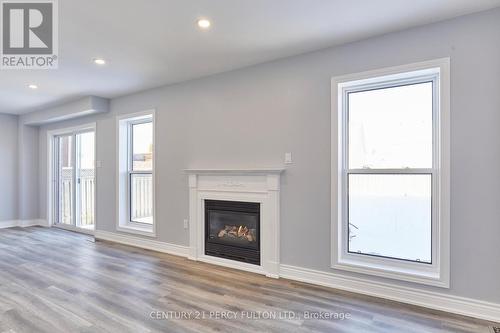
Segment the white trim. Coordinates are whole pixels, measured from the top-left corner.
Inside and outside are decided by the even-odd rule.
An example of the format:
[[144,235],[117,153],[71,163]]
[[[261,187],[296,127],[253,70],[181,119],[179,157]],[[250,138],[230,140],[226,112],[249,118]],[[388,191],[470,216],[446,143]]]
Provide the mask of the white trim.
[[52,227],[61,229],[69,231],[81,233],[90,235],[94,235],[95,234],[95,230],[91,230],[71,225],[59,224],[53,224]]
[[91,123],[87,123],[75,126],[60,128],[47,131],[47,134],[53,136],[72,135],[70,134],[87,132],[90,130],[96,130],[96,122],[89,122]]
[[379,77],[387,76],[391,76],[403,73],[414,71],[421,71],[422,74],[426,74],[424,70],[442,66],[450,63],[450,58],[446,57],[447,58],[442,58],[396,66],[389,67],[344,75],[334,77],[332,80],[339,83],[359,80],[363,80],[367,83],[370,83],[370,78],[376,78],[377,82]]
[[201,255],[195,260],[215,265],[216,265],[234,269],[241,270],[249,272],[258,274],[265,275],[270,278],[279,278],[279,275],[275,274],[269,274],[264,270],[262,266],[255,265],[241,262],[228,259],[221,258],[205,255]]
[[33,219],[31,220],[20,220],[19,222],[19,226],[25,228],[23,227],[40,226],[46,227],[48,226],[46,220],[40,219]]
[[[450,180],[450,131],[449,72],[450,62],[449,58],[435,60],[332,78],[331,143],[331,164],[332,168],[331,179],[331,267],[337,269],[440,287],[449,288],[450,278]],[[345,215],[346,210],[344,197],[346,192],[346,167],[347,153],[344,145],[346,141],[346,122],[344,93],[352,87],[368,88],[374,85],[393,85],[404,80],[415,82],[424,78],[435,80],[434,88],[440,91],[435,96],[433,123],[438,127],[435,131],[433,159],[434,163],[432,169],[423,170],[419,169],[403,171],[403,173],[414,173],[431,172],[437,181],[433,183],[433,229],[432,250],[433,256],[431,265],[392,259],[373,257],[347,253],[347,235],[343,221],[347,219]],[[378,173],[378,170],[359,170],[359,173]],[[383,173],[388,173],[392,170],[379,170]],[[412,77],[408,78],[409,72]]]
[[[117,231],[151,237],[157,237],[156,190],[156,135],[157,131],[156,116],[156,109],[150,109],[138,112],[119,115],[116,118],[116,208],[116,229]],[[129,218],[129,207],[130,201],[128,198],[128,185],[123,185],[123,173],[127,173],[128,178],[129,166],[128,149],[129,151],[128,124],[129,122],[143,119],[152,117],[153,131],[153,168],[152,172],[153,194],[153,223],[151,227],[147,226],[140,228],[134,223],[130,223]],[[126,133],[127,137],[124,146],[123,138],[125,129],[122,124],[125,120],[127,123]],[[126,197],[124,200],[122,191],[126,192]],[[121,156],[126,149],[126,156]]]
[[4,221],[0,221],[0,229],[16,227],[19,226],[20,221],[18,220],[6,220]]
[[395,301],[407,304],[415,305],[427,308],[495,322],[498,322],[500,315],[500,304],[462,297],[450,295],[442,293],[407,287],[399,286],[390,283],[378,282],[371,279],[346,276],[288,265],[281,265],[280,277],[346,291]]
[[[54,144],[54,138],[57,136],[82,133],[88,131],[94,131],[95,138],[94,143],[94,161],[95,179],[96,177],[94,192],[94,229],[97,229],[97,207],[98,203],[97,196],[97,190],[98,186],[97,177],[98,172],[97,169],[97,122],[92,122],[76,126],[47,131],[47,193],[46,222],[49,227],[55,224],[53,220],[54,218],[54,180],[54,168],[53,164],[54,160],[53,152]],[[79,227],[76,231],[80,231]]]
[[130,121],[136,120],[140,120],[140,119],[149,117],[155,113],[157,109],[151,108],[153,109],[149,109],[136,112],[121,114],[116,116],[116,117],[118,121],[123,120],[132,120]]
[[157,236],[154,230],[152,230],[153,226],[147,226],[143,227],[135,226],[134,223],[126,223],[128,224],[118,226],[116,227],[117,231],[127,233],[145,236],[155,238]]
[[134,236],[115,233],[101,230],[97,230],[95,233],[95,238],[97,239],[109,241],[127,245],[140,248],[183,257],[188,257],[189,249],[188,247],[149,239],[142,238]]
[[22,227],[22,228],[34,226],[40,226],[47,227],[47,224],[45,220],[41,219],[34,219],[32,220],[14,220],[0,221],[0,229],[16,227]]

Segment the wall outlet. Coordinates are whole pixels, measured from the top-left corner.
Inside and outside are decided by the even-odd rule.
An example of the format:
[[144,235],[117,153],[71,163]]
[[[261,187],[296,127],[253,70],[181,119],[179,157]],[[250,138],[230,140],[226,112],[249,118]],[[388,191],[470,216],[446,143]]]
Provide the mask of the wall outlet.
[[292,154],[291,152],[287,152],[286,154],[285,152],[285,164],[292,164]]
[[184,219],[183,223],[184,225],[184,229],[188,229],[189,227],[189,223],[188,219]]
[[97,168],[101,168],[102,166],[102,162],[99,160],[96,161],[96,166]]

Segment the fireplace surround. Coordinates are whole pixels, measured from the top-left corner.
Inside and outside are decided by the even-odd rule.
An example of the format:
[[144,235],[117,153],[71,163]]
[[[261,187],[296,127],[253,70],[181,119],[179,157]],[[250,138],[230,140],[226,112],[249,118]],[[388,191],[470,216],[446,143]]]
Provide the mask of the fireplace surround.
[[[214,264],[257,273],[276,278],[279,278],[280,250],[279,230],[280,226],[280,179],[283,169],[192,169],[184,170],[188,173],[189,187],[189,259],[206,262]],[[236,213],[245,213],[240,210],[248,210],[246,214],[255,215],[251,218],[235,218],[230,214],[234,212],[236,206]],[[210,231],[207,219],[216,218],[216,226]],[[258,228],[252,226],[256,221],[258,207]],[[228,221],[234,218],[234,223],[226,223],[221,221]],[[253,241],[254,235],[257,240]],[[234,246],[229,248],[224,246]]]

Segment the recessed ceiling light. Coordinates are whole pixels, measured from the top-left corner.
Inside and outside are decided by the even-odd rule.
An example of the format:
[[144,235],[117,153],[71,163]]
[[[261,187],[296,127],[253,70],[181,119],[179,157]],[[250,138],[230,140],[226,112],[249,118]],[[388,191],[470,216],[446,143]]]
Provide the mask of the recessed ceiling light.
[[33,90],[38,89],[38,85],[34,84],[30,84],[29,83],[28,88],[33,89]]
[[93,62],[98,65],[104,65],[106,64],[106,60],[105,60],[101,58],[96,58],[92,60],[94,61]]
[[211,26],[211,22],[207,19],[199,19],[197,22],[199,28],[203,29],[207,29]]

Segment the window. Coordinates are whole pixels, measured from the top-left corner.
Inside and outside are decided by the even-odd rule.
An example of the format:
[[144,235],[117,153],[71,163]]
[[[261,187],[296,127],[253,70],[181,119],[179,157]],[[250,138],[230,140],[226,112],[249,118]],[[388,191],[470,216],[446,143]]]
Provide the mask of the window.
[[449,95],[448,60],[439,60],[345,77],[332,80],[333,107],[332,122],[338,132],[332,135],[332,156],[338,156],[338,163],[332,163],[332,193],[339,194],[332,210],[338,213],[332,217],[332,268],[341,269],[445,287],[449,284],[449,120],[448,104]]
[[154,114],[151,112],[143,112],[118,119],[118,138],[119,142],[118,155],[118,185],[119,189],[118,208],[118,229],[124,231],[134,232],[139,234],[154,235],[154,206]]

